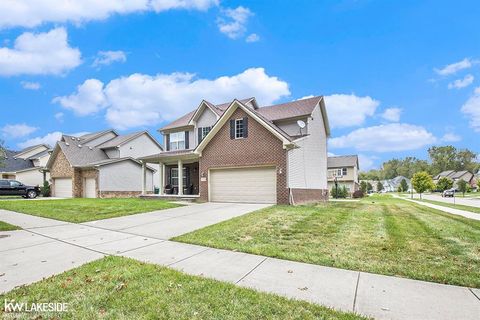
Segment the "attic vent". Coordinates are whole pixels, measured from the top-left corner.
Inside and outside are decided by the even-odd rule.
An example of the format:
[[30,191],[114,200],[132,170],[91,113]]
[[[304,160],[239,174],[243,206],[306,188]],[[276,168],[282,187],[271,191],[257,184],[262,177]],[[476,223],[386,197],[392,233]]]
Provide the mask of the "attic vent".
[[67,142],[65,143],[67,147],[68,146],[71,145]]
[[71,140],[75,140],[75,138],[73,137],[71,137]]
[[83,145],[79,144],[78,147],[81,148],[82,146]]
[[89,146],[89,149],[92,150],[93,150],[93,147]]

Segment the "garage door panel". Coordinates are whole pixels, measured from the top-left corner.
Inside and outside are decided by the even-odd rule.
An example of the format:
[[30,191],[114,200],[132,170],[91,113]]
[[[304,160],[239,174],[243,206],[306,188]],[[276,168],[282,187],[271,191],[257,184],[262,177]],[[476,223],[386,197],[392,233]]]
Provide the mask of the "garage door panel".
[[55,197],[70,198],[72,197],[72,179],[70,178],[55,178],[54,181],[54,190],[55,194],[54,195]]
[[276,169],[273,167],[260,167],[256,168],[245,168],[223,169],[212,169],[210,173],[210,200],[218,202],[241,202],[264,203],[276,203]]

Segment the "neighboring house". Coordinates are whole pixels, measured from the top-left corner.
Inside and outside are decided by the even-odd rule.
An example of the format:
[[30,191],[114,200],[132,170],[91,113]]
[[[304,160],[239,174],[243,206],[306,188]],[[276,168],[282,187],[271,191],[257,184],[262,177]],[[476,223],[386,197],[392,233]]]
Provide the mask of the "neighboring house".
[[161,191],[171,192],[180,195],[188,194],[198,196],[202,201],[291,204],[328,199],[327,176],[327,138],[329,134],[329,127],[323,97],[315,97],[282,104],[264,107],[259,107],[254,97],[217,105],[203,100],[197,108],[159,130],[164,136],[166,151],[146,157],[140,158],[146,163],[161,163],[160,171]]
[[392,179],[382,180],[381,182],[383,186],[383,189],[379,191],[388,192],[397,192],[401,184],[401,181],[404,180],[406,181],[408,186],[408,190],[406,191],[410,192],[412,189],[411,180],[403,176],[398,176]]
[[[137,158],[153,152],[159,152],[163,149],[154,138],[146,131],[132,133],[125,135],[119,135],[113,130],[107,130],[76,137],[64,135],[56,145],[47,166],[50,171],[52,183],[52,195],[59,197],[84,197],[89,198],[124,197],[137,196],[142,192],[142,164]],[[155,169],[151,167],[146,167],[145,176],[145,185],[149,191],[153,191],[153,182]]]
[[463,180],[467,182],[472,188],[476,187],[477,181],[474,174],[470,172],[465,170],[461,171],[448,170],[442,172],[434,177],[433,180],[435,184],[438,183],[438,180],[443,177],[446,177],[450,179],[454,182],[454,187],[457,187],[457,182],[461,180]]
[[354,191],[359,190],[359,181],[358,177],[359,167],[359,161],[357,155],[348,155],[344,156],[336,156],[328,157],[327,168],[328,166],[328,187],[331,191],[335,186],[335,179],[337,182],[338,188],[342,188],[345,187],[350,195],[352,195]]
[[27,185],[40,186],[50,178],[46,168],[46,164],[50,156],[51,149],[48,145],[42,144],[37,145],[26,148],[18,152],[8,150],[0,151],[0,152],[4,152],[5,158],[3,165],[0,165],[0,178],[17,180]]

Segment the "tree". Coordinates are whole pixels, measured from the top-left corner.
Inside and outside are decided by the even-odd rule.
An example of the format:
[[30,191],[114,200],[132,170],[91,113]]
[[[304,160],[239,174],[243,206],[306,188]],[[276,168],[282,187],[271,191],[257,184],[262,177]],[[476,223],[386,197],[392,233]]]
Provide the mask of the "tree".
[[331,190],[331,196],[334,198],[346,198],[348,194],[348,192],[345,186],[341,187],[337,187],[339,188],[333,187]]
[[367,192],[371,191],[372,189],[373,191],[373,187],[371,183],[369,182],[367,182]]
[[4,166],[5,156],[6,158],[5,150],[3,145],[3,141],[1,140],[0,140],[0,167],[3,167]]
[[438,147],[434,146],[428,149],[428,153],[431,160],[432,170],[432,174],[437,174],[443,171],[450,170],[454,170],[455,165],[456,153],[456,148],[452,146],[444,146]]
[[464,197],[466,191],[467,191],[468,186],[467,182],[462,179],[457,182],[457,187],[459,191],[460,192],[461,192]]
[[379,192],[383,190],[383,185],[379,180],[377,183],[377,192]]
[[407,181],[404,179],[402,179],[400,183],[400,187],[402,190],[402,192],[407,192],[409,188]]
[[443,192],[444,191],[452,188],[453,186],[453,182],[450,178],[446,177],[441,177],[438,181],[436,186],[438,190]]
[[361,181],[360,184],[360,190],[365,194],[367,191],[367,182],[365,181]]
[[432,177],[427,173],[429,172],[422,171],[421,172],[415,173],[412,178],[411,182],[413,187],[416,191],[416,192],[420,194],[420,200],[422,197],[422,193],[426,192],[425,191],[433,189],[435,186],[433,182]]

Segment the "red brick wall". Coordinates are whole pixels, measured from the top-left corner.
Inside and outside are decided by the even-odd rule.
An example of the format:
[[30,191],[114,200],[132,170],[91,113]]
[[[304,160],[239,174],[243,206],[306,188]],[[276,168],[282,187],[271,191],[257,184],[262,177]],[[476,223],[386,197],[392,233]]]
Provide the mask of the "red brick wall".
[[[233,167],[265,165],[271,165],[277,167],[277,204],[289,204],[289,191],[287,187],[287,153],[283,146],[282,141],[276,137],[255,120],[249,117],[248,122],[248,137],[244,139],[230,139],[230,133],[229,122],[228,120],[207,145],[203,151],[199,161],[200,165],[200,174],[204,173],[204,177],[208,178],[208,171],[210,168]],[[208,181],[200,181],[200,199],[204,201],[208,201]],[[247,116],[243,110],[237,109],[234,113],[231,118],[237,119]]]
[[328,201],[329,195],[329,189],[291,189],[292,200],[292,204],[298,205],[299,204],[311,203],[318,202],[322,202]]

